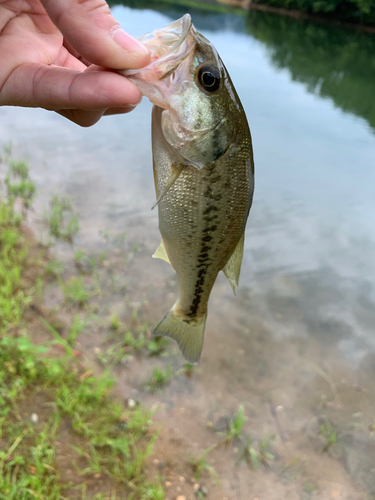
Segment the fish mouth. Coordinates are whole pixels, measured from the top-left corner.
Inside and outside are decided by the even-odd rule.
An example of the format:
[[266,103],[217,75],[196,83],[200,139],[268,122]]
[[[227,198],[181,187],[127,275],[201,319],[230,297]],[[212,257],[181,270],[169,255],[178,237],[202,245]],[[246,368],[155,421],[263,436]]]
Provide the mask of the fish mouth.
[[185,14],[183,17],[161,29],[157,29],[140,37],[139,41],[143,43],[149,51],[151,55],[151,65],[155,61],[161,58],[167,59],[169,55],[179,53],[179,49],[186,39],[192,26],[192,22],[190,14]]
[[168,91],[164,84],[186,58],[188,58],[194,46],[195,33],[190,14],[185,14],[183,17],[163,28],[155,30],[142,36],[139,40],[144,44],[151,54],[151,62],[148,66],[138,69],[130,69],[119,72],[137,85],[142,94],[149,98],[151,102],[165,109],[168,109],[166,94]]

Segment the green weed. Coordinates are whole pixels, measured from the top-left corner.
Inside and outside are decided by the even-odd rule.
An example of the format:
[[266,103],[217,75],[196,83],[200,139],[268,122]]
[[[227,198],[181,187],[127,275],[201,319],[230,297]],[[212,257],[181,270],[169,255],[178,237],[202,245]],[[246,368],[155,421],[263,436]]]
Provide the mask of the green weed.
[[168,367],[163,370],[159,370],[158,368],[154,368],[152,374],[146,382],[145,385],[146,389],[150,392],[156,392],[162,389],[171,382],[173,375],[172,367]]
[[[67,339],[62,338],[59,332],[40,316],[40,329],[47,329],[53,337],[51,341],[41,345],[35,345],[27,330],[29,318],[24,315],[29,303],[42,294],[43,282],[39,277],[32,284],[25,280],[25,271],[31,265],[27,247],[19,226],[21,220],[15,209],[15,198],[9,192],[8,197],[0,199],[0,442],[0,500],[67,500],[71,486],[61,481],[56,458],[56,442],[70,438],[80,444],[71,461],[80,459],[86,461],[83,468],[89,476],[96,469],[113,481],[113,500],[117,497],[116,490],[121,490],[122,497],[132,500],[164,500],[164,494],[159,481],[151,482],[145,476],[145,461],[151,452],[156,436],[150,432],[151,414],[138,407],[126,410],[112,398],[110,392],[113,382],[106,372],[102,377],[94,377],[91,370],[84,371],[82,364],[78,363],[72,346],[88,320],[75,316]],[[81,281],[76,281],[72,288],[65,287],[68,302],[85,304],[91,296]],[[82,477],[82,482],[77,486],[82,492],[82,498],[105,498],[99,494],[90,496],[90,477]],[[49,402],[38,404],[39,423],[35,426],[25,413],[35,405],[38,397]],[[13,165],[12,177],[25,175],[26,166],[20,163]],[[66,352],[64,356],[53,357],[51,347],[55,343],[63,346]],[[3,163],[10,158],[10,149],[2,159]],[[45,269],[41,269],[39,276],[46,275]]]
[[67,337],[67,343],[72,347],[74,346],[77,338],[82,332],[88,322],[89,318],[82,319],[79,315],[75,315],[73,319],[72,325],[71,325],[69,333]]
[[75,251],[74,258],[75,265],[82,273],[89,274],[94,270],[95,266],[95,261],[91,258],[82,250]]
[[262,438],[258,444],[254,443],[251,436],[247,436],[245,444],[240,451],[239,462],[246,461],[247,465],[254,470],[257,470],[259,467],[259,463],[262,463],[265,467],[269,467],[270,463],[272,463],[275,459],[274,455],[269,451],[269,447],[272,443],[275,438],[273,435],[269,437],[266,433]]
[[328,451],[331,447],[331,446],[337,442],[337,432],[334,428],[331,423],[328,419],[325,419],[323,423],[321,425],[319,431],[319,435],[321,436],[324,443],[324,446],[322,450],[323,453]]
[[212,445],[202,452],[202,454],[197,457],[191,457],[189,462],[193,470],[195,479],[198,480],[201,478],[202,473],[204,470],[208,471],[214,480],[218,483],[219,479],[214,467],[210,465],[207,461],[207,457],[211,451],[217,447],[217,445]]
[[5,182],[8,198],[10,200],[20,199],[22,202],[23,216],[25,216],[27,210],[31,205],[36,193],[36,186],[29,176],[29,167],[28,163],[22,160],[16,160],[11,157],[11,148],[4,158],[8,166],[8,171],[6,175]]
[[122,326],[122,324],[117,314],[113,314],[110,319],[110,329],[116,331],[120,330],[120,329]]
[[243,428],[245,421],[244,405],[240,405],[236,413],[228,420],[227,424],[227,428],[225,433],[219,431],[219,435],[223,436],[225,445],[231,445],[234,439],[240,438]]
[[[187,362],[186,362],[181,369],[178,370],[177,375],[183,375],[187,377],[187,378],[191,378],[194,372],[195,367],[196,365],[191,364]],[[159,339],[163,339],[163,337],[158,337]]]
[[68,196],[56,194],[52,196],[50,203],[50,210],[46,217],[50,235],[58,240],[66,241],[72,243],[79,231],[79,224],[77,216],[73,211],[72,204]]
[[52,259],[50,260],[49,260],[44,269],[46,273],[47,274],[53,277],[55,277],[60,276],[60,275],[64,270],[64,264],[60,261],[56,259]]
[[61,283],[65,297],[66,303],[73,305],[77,305],[81,307],[87,304],[91,298],[92,298],[93,294],[88,288],[85,284],[83,278],[74,276],[73,277],[64,283],[64,282]]

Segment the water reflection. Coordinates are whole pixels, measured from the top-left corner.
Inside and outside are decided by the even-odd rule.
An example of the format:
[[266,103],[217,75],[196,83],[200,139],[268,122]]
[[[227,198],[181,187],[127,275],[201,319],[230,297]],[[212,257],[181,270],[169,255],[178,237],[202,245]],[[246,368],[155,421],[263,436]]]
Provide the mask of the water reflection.
[[324,98],[330,98],[337,107],[367,120],[371,128],[375,131],[375,104],[374,93],[375,71],[375,36],[336,26],[316,23],[309,21],[303,21],[257,11],[250,13],[245,24],[247,32],[267,46],[272,63],[276,68],[287,69],[290,73],[294,81],[303,83],[308,90]]

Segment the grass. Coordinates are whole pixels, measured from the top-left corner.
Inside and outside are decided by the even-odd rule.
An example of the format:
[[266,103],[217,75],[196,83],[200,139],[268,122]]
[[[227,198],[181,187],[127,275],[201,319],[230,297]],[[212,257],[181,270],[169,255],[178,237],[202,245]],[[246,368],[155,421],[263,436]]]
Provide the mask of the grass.
[[52,196],[50,203],[50,208],[46,218],[50,236],[51,236],[58,240],[66,241],[72,244],[79,231],[79,224],[77,215],[73,212],[72,204],[68,196],[64,195],[56,194]]
[[77,250],[74,255],[75,266],[80,270],[80,272],[87,274],[91,273],[95,267],[95,263],[93,259],[92,259],[82,250]]
[[64,264],[60,261],[56,259],[50,259],[46,264],[44,268],[45,272],[52,277],[55,277],[60,276],[64,269]]
[[331,422],[326,418],[321,425],[319,429],[319,435],[321,436],[324,446],[322,450],[323,453],[327,452],[332,446],[332,445],[336,443],[338,438],[336,429],[332,426]]
[[72,276],[69,280],[65,282],[60,282],[65,296],[65,303],[72,305],[76,305],[82,307],[87,304],[92,297],[94,293],[90,291],[87,285],[85,285],[83,277],[79,276]]
[[107,324],[110,331],[110,338],[116,342],[104,351],[97,352],[97,360],[103,365],[110,365],[115,366],[120,363],[126,363],[134,358],[134,356],[142,354],[148,356],[162,356],[166,355],[166,348],[168,344],[168,340],[162,337],[156,338],[152,338],[147,322],[140,321],[138,317],[138,309],[134,306],[132,314],[131,327],[120,320],[119,316],[115,313],[111,315]]
[[257,471],[261,462],[265,467],[269,467],[270,465],[275,459],[274,455],[268,450],[275,438],[274,436],[269,436],[266,432],[258,443],[255,443],[252,438],[249,434],[246,438],[245,445],[240,449],[240,453],[239,462],[245,461],[250,468]]
[[245,421],[245,415],[244,406],[240,405],[237,411],[227,422],[227,427],[226,432],[218,432],[219,435],[223,436],[223,443],[227,446],[231,445],[235,439],[239,439],[242,433],[243,428]]
[[200,479],[203,471],[207,471],[218,484],[219,482],[218,476],[213,466],[210,465],[207,461],[207,457],[211,451],[217,447],[217,445],[212,445],[203,451],[202,454],[196,457],[191,457],[189,462],[193,470],[195,479],[198,480]]
[[[26,164],[13,162],[9,148],[2,159],[2,164],[9,165],[4,189],[0,194],[0,314],[0,500],[24,500],[121,499],[164,500],[164,492],[158,480],[148,481],[145,471],[145,461],[151,452],[156,436],[150,428],[152,414],[138,406],[126,409],[112,398],[111,391],[113,381],[107,373],[97,377],[78,360],[72,348],[76,339],[87,323],[87,318],[76,315],[71,323],[67,338],[63,339],[58,331],[45,320],[34,313],[33,322],[28,321],[33,312],[29,306],[40,299],[43,284],[40,277],[47,274],[42,262],[30,274],[35,262],[30,253],[33,243],[25,238],[21,224],[27,207],[25,197],[31,200],[30,191],[16,188],[19,178],[28,181],[28,169]],[[66,293],[72,303],[86,303],[90,298],[82,282],[78,281]],[[97,474],[101,475],[101,494],[91,490]],[[70,481],[62,476],[67,465],[74,470]],[[35,333],[42,334],[44,339],[36,341]],[[32,421],[31,416],[35,412],[38,417]],[[34,324],[34,331],[30,331],[29,324]]]
[[149,392],[153,393],[161,390],[167,386],[171,382],[173,375],[172,367],[170,366],[162,370],[155,367],[151,375],[145,383],[145,387]]
[[[1,264],[0,269],[0,324],[6,326],[19,321],[25,308],[30,303],[30,297],[27,291],[21,286],[22,276],[21,272],[25,265],[28,252],[24,238],[20,231],[20,225],[25,216],[24,212],[21,214],[15,210],[15,203],[17,199],[16,195],[8,196],[7,203],[0,203],[0,260]],[[12,161],[8,154],[1,161],[7,163],[9,168],[6,183],[8,193],[11,186],[9,183],[13,174],[10,174]]]

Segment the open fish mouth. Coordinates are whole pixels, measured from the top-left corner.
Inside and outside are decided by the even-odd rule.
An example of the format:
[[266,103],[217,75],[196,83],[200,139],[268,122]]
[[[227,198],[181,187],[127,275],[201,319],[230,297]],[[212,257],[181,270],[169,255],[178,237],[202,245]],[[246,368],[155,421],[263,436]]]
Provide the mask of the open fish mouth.
[[139,69],[129,69],[120,72],[138,86],[143,95],[149,98],[151,102],[165,109],[169,108],[166,102],[166,94],[170,91],[169,86],[172,81],[168,79],[177,69],[184,60],[190,55],[195,43],[196,32],[192,24],[191,16],[186,13],[183,17],[161,29],[157,29],[144,35],[139,39],[147,48],[151,55],[151,63],[146,67]]
[[151,65],[154,61],[163,57],[168,58],[169,55],[178,53],[180,52],[179,48],[183,45],[192,26],[192,22],[190,14],[185,14],[182,18],[161,29],[157,29],[140,37],[139,40],[144,44],[151,54]]

